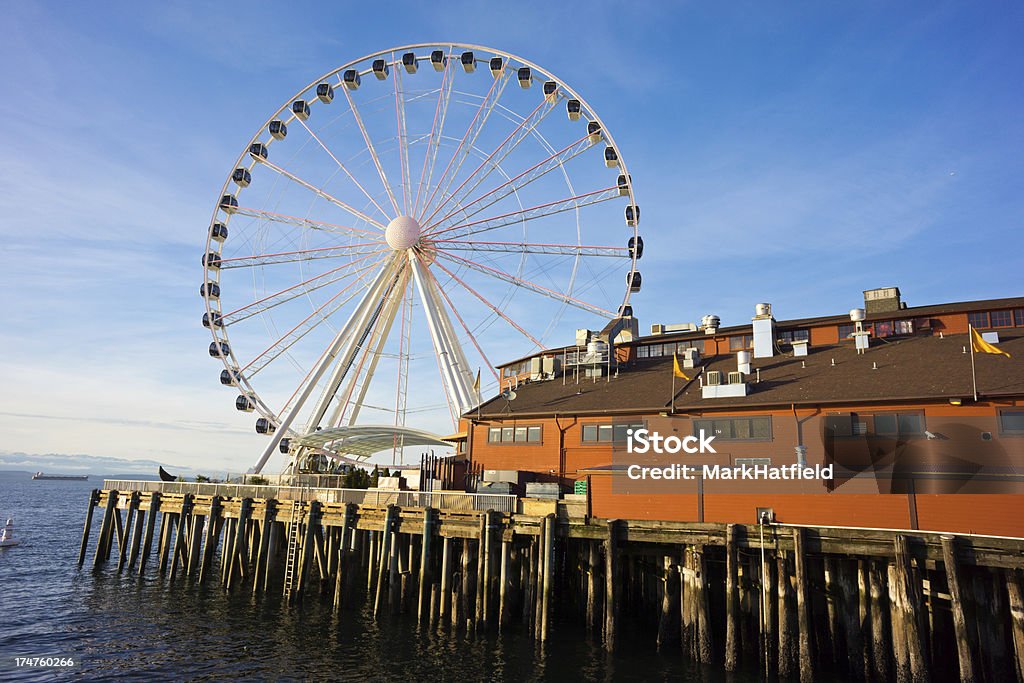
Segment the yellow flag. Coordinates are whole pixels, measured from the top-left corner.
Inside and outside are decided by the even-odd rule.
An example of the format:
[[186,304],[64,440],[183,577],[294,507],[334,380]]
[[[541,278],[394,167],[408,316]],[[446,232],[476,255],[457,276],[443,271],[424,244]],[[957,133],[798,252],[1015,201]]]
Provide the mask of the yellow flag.
[[984,340],[981,335],[976,329],[972,328],[971,333],[972,351],[976,352],[994,354],[999,354],[1004,355],[1009,358],[1011,357],[1009,353]]
[[481,377],[481,372],[479,368],[473,385],[473,389],[476,393],[480,391]]
[[673,370],[674,376],[682,378],[689,381],[690,379],[683,371],[680,366],[677,354],[673,354],[674,365]]

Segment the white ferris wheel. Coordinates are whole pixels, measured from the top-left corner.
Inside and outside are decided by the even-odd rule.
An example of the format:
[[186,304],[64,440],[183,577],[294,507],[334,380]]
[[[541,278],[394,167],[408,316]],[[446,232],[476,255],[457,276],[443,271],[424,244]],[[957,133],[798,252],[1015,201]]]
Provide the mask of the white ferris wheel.
[[492,362],[525,355],[544,347],[556,326],[594,327],[624,313],[641,280],[636,264],[643,249],[632,179],[608,129],[584,99],[566,84],[525,59],[489,48],[456,44],[417,44],[380,51],[346,64],[309,83],[272,114],[242,151],[218,196],[203,256],[204,325],[213,333],[209,354],[222,361],[221,383],[237,390],[236,409],[259,414],[254,428],[271,439],[252,471],[260,472],[274,452],[286,453],[289,468],[323,455],[358,462],[390,449],[397,460],[403,447],[440,444],[439,437],[501,384]]

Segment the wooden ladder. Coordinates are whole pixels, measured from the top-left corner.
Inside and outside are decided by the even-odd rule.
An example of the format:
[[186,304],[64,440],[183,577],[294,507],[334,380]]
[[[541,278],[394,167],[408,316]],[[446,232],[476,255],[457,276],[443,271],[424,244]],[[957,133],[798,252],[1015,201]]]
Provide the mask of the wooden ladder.
[[288,547],[284,578],[284,597],[290,598],[294,589],[295,577],[299,558],[301,509],[301,501],[295,500],[292,505],[288,534]]

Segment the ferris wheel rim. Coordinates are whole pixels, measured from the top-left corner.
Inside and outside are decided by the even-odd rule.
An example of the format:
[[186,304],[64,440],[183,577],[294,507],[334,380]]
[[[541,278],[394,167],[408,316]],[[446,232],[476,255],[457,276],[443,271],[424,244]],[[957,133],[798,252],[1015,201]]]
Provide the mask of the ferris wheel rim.
[[[457,50],[487,52],[530,68],[558,83],[558,87],[574,99],[579,101],[586,113],[587,121],[595,121],[599,124],[602,138],[615,150],[619,150],[612,134],[594,108],[573,88],[550,71],[513,53],[485,46],[468,43],[448,42],[424,42],[397,46],[373,52],[328,71],[299,90],[280,107],[258,128],[234,163],[233,169],[244,167],[251,146],[262,138],[271,122],[288,110],[290,104],[323,83],[355,66],[386,55],[391,55],[391,65],[396,66],[400,63],[397,54],[403,51],[410,51],[426,48],[448,48],[449,57]],[[255,409],[266,418],[280,422],[281,415],[269,406],[250,383],[247,375],[243,372],[237,379],[239,389],[256,403]],[[229,355],[220,357],[227,371],[246,368],[251,362],[245,366],[238,362],[225,327],[220,329],[215,325],[209,325],[214,343],[223,342],[228,343]],[[619,169],[626,179],[626,197],[630,206],[636,205],[632,180],[625,160],[620,153],[618,157]],[[204,261],[203,272],[203,283],[220,282],[220,271],[211,278],[211,267]],[[212,298],[207,291],[203,298],[207,315],[211,317],[220,310],[211,303]],[[231,193],[232,171],[228,175],[221,189],[221,196]],[[210,224],[215,224],[221,216],[222,207],[219,203],[214,208]],[[631,297],[631,288],[627,285],[619,310],[628,305]],[[303,120],[291,115],[287,121],[298,120],[311,136],[316,137]],[[214,238],[208,233],[206,244],[206,253],[212,253]],[[636,269],[638,256],[634,252],[629,259],[631,271]],[[250,170],[262,163],[253,158],[247,163]],[[640,236],[638,226],[634,225],[631,230],[634,237]],[[384,187],[390,195],[393,183],[384,182]],[[387,252],[376,264],[387,260]],[[381,213],[388,217],[387,212],[377,205]],[[560,160],[561,172],[565,174],[565,169]],[[574,212],[578,215],[581,207],[576,207]],[[424,207],[424,213],[429,207],[429,201]],[[423,56],[417,56],[417,61],[424,60]],[[579,262],[578,257],[574,262],[576,268]],[[441,203],[435,212],[445,205]],[[371,224],[378,223],[374,221],[365,221]],[[567,183],[572,179],[566,175]],[[349,97],[347,90],[342,90]],[[359,73],[370,73],[366,70]]]

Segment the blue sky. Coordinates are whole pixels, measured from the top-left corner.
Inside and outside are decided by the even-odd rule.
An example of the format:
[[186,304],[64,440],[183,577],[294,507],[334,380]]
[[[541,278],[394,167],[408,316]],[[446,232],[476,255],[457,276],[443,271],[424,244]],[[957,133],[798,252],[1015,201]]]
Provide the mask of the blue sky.
[[841,312],[859,304],[862,289],[896,284],[911,305],[1022,294],[1024,191],[1024,50],[1024,7],[1019,3],[653,3],[190,3],[8,3],[0,29],[0,121],[0,287],[5,299],[0,338],[0,451],[88,453],[236,470],[249,466],[264,442],[232,408],[206,352],[209,335],[200,325],[199,258],[213,202],[242,145],[279,104],[318,75],[365,54],[410,42],[455,41],[493,46],[537,62],[584,94],[612,131],[630,170],[643,211],[644,291],[633,303],[642,323],[692,321],[713,312],[729,325],[749,320],[755,302],[771,301],[779,319]]

